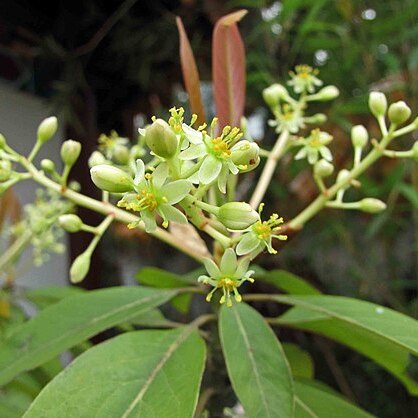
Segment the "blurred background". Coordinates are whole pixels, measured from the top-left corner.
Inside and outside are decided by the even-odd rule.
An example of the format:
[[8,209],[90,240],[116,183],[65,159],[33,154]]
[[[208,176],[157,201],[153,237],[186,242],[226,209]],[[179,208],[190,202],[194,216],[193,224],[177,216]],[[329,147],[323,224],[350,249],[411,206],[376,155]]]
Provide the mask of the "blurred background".
[[[269,148],[276,137],[266,124],[270,114],[262,102],[261,91],[273,82],[285,82],[289,70],[302,63],[317,67],[325,84],[335,84],[341,91],[340,97],[329,106],[318,104],[318,110],[328,114],[329,120],[323,129],[333,134],[333,151],[340,168],[352,158],[349,132],[352,125],[362,123],[378,135],[377,127],[367,110],[367,96],[371,89],[383,90],[391,100],[406,100],[416,113],[418,105],[418,0],[359,1],[349,0],[228,1],[192,0],[167,1],[155,0],[44,2],[3,0],[0,5],[0,128],[10,143],[22,148],[31,146],[39,121],[48,114],[58,114],[62,129],[58,137],[75,139],[83,143],[83,154],[73,174],[87,195],[98,196],[91,184],[86,161],[97,145],[98,135],[115,129],[120,136],[136,140],[136,133],[154,114],[165,118],[173,105],[187,107],[187,98],[182,81],[175,16],[181,16],[194,51],[202,82],[202,93],[210,117],[214,114],[211,90],[211,37],[214,24],[219,17],[241,7],[249,12],[239,25],[247,56],[247,83],[246,112],[253,137]],[[388,203],[388,209],[377,217],[359,213],[326,210],[313,220],[274,257],[262,255],[258,261],[265,269],[282,268],[306,278],[324,292],[374,301],[418,318],[418,166],[411,161],[387,160],[382,161],[362,179],[363,189],[351,195],[377,197]],[[410,397],[396,380],[371,362],[348,350],[315,337],[301,334],[288,336],[310,351],[317,361],[316,376],[337,388],[369,411],[381,417],[418,417],[418,402]],[[183,274],[197,267],[192,261],[144,234],[116,226],[101,244],[86,284],[90,288],[134,282],[135,273],[143,266],[156,266]],[[293,217],[316,195],[316,189],[306,165],[284,159],[270,187],[266,213],[276,211],[287,220]],[[89,238],[80,233],[69,236],[68,254],[43,267],[42,273],[27,272],[24,284],[66,283],[69,262],[87,246]],[[98,224],[100,217],[80,209],[80,214],[87,223]],[[16,192],[21,203],[31,199],[31,186]],[[418,140],[416,136],[400,141],[399,146]],[[58,156],[57,144],[46,153]],[[254,176],[248,176],[248,189],[254,185]],[[418,367],[410,373],[418,379]]]

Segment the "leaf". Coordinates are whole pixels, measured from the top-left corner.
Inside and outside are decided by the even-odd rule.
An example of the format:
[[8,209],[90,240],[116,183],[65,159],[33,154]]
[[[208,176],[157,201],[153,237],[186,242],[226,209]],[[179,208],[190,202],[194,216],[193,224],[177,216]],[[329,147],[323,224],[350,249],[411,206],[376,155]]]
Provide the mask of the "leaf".
[[48,385],[44,388],[23,417],[28,418],[49,418],[94,417],[98,418],[117,417],[123,418],[142,417],[170,418],[175,417],[192,417],[197,401],[205,360],[205,344],[193,327],[185,327],[180,329],[165,331],[137,331],[124,334],[94,347],[80,356]]
[[42,309],[67,297],[83,293],[84,291],[83,289],[78,287],[72,286],[49,286],[36,289],[27,290],[25,293],[27,299],[35,304]]
[[298,295],[311,295],[320,294],[321,292],[314,287],[305,280],[291,273],[284,270],[273,270],[268,272],[257,278],[265,282],[269,283],[286,292],[286,293]]
[[254,417],[293,417],[294,397],[291,373],[282,348],[279,342],[270,328],[259,313],[244,303],[239,303],[230,308],[223,306],[220,315],[220,338],[229,376],[233,387],[249,418]]
[[202,101],[200,89],[200,80],[198,71],[191,46],[190,45],[187,35],[180,17],[176,17],[176,22],[179,34],[180,42],[180,49],[179,51],[184,84],[189,97],[191,112],[197,115],[197,121],[198,125],[203,125],[206,120],[205,113]]
[[314,376],[314,364],[312,359],[309,353],[301,349],[298,345],[291,343],[283,343],[282,345],[284,352],[289,364],[293,377],[297,377],[301,378],[312,379]]
[[237,24],[247,12],[246,10],[241,10],[227,15],[218,20],[214,28],[212,46],[212,72],[213,78],[214,98],[220,129],[227,125],[236,126],[240,127],[240,121],[244,111],[246,86],[245,54],[244,46],[238,29]]
[[[136,275],[137,280],[144,285],[161,288],[179,288],[197,284],[196,278],[191,279],[160,269],[153,267],[149,267],[140,270]],[[171,301],[171,303],[180,313],[187,313],[191,302],[191,294],[184,293],[174,297]]]
[[153,287],[164,288],[179,288],[192,285],[196,285],[197,282],[196,279],[190,279],[158,268],[152,267],[147,267],[142,269],[136,273],[136,278],[140,284]]
[[412,354],[418,356],[418,321],[388,308],[371,303],[338,296],[275,296],[276,301],[297,306],[288,311],[276,320],[280,324],[316,333],[337,341],[363,354],[382,366],[399,379],[412,395],[418,395],[418,384],[416,379],[409,375],[409,368],[413,359]]
[[314,382],[296,380],[295,383],[296,403],[295,418],[315,418],[334,417],[338,410],[338,418],[372,418],[372,415],[364,411],[346,400],[342,397],[334,394],[328,390],[324,390]]
[[74,346],[104,330],[135,317],[166,302],[177,293],[173,290],[158,290],[142,287],[129,287],[125,286],[97,290],[66,298],[61,301],[46,308],[33,318],[13,330],[11,334],[7,336],[0,348],[0,384],[4,384],[22,371],[32,369],[51,359],[62,352]]

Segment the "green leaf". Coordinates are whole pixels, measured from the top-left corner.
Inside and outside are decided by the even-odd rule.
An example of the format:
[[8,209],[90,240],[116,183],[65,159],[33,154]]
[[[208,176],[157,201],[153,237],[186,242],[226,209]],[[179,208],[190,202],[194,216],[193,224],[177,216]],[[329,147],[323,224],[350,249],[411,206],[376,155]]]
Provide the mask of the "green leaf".
[[273,297],[278,301],[296,306],[277,319],[277,323],[319,334],[339,342],[363,354],[382,366],[399,379],[406,387],[411,394],[418,395],[418,384],[416,379],[408,373],[413,359],[413,355],[418,356],[418,321],[388,308],[371,303],[338,296],[277,296]]
[[137,331],[124,334],[92,348],[80,356],[64,371],[55,378],[39,395],[25,414],[24,418],[66,418],[151,417],[165,418],[180,417],[192,417],[197,401],[205,360],[205,344],[193,327],[185,327],[180,329],[165,331]]
[[336,417],[336,411],[338,411],[338,418],[372,418],[372,415],[362,410],[340,396],[334,394],[327,390],[323,390],[320,386],[307,381],[300,381],[296,380],[295,383],[296,403],[295,418],[315,418]]
[[36,289],[26,291],[25,294],[26,298],[35,304],[42,309],[67,297],[83,293],[85,291],[79,287],[71,286],[49,286]]
[[271,284],[284,291],[289,294],[302,295],[311,295],[320,294],[321,292],[314,287],[305,280],[291,273],[284,270],[271,270],[273,271],[267,272],[260,277],[258,279]]
[[291,343],[283,343],[282,346],[286,357],[289,363],[290,367],[293,377],[297,377],[301,378],[312,379],[314,376],[314,364],[312,359],[309,353],[301,349],[298,345]]
[[229,376],[233,387],[249,418],[255,417],[293,417],[294,397],[291,373],[282,348],[271,329],[259,313],[244,303],[239,303],[230,308],[222,306],[220,316],[220,337]]
[[[160,288],[178,288],[185,287],[197,284],[196,277],[193,279],[182,276],[153,267],[148,267],[139,271],[136,275],[138,282],[144,285]],[[176,296],[171,300],[171,304],[181,313],[187,313],[191,302],[191,294],[182,294]]]
[[142,269],[136,274],[136,278],[140,284],[153,287],[162,288],[179,288],[192,285],[196,285],[197,282],[196,279],[197,276],[193,279],[186,276],[181,276],[158,268],[152,267],[147,267]]
[[4,384],[22,371],[34,368],[51,359],[62,352],[74,346],[104,330],[135,317],[166,302],[175,295],[175,291],[153,289],[141,287],[116,287],[105,289],[97,290],[66,298],[46,308],[30,320],[16,328],[6,338],[0,349],[0,384]]

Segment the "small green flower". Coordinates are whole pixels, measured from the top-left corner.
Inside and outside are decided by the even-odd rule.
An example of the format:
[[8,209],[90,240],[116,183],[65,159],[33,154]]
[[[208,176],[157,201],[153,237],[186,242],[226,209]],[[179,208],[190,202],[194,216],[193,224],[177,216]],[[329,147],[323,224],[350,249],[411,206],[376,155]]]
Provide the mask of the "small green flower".
[[296,160],[307,158],[309,164],[315,164],[318,160],[320,156],[328,161],[332,161],[332,155],[327,145],[332,141],[333,137],[329,134],[318,129],[311,130],[310,136],[306,138],[302,138],[297,145],[303,145],[301,149],[298,152],[295,157]]
[[[242,236],[236,248],[237,255],[243,255],[250,254],[251,257],[256,255],[265,248],[267,248],[268,252],[275,255],[277,252],[272,245],[272,239],[275,238],[279,240],[287,240],[287,235],[276,234],[280,229],[284,219],[273,213],[268,221],[258,221],[245,230],[245,232]],[[264,204],[260,204],[259,213],[261,214]]]
[[[127,147],[129,143],[128,138],[120,137],[116,131],[112,130],[109,135],[101,134],[98,139],[99,149],[106,158],[106,159],[111,160],[113,159],[116,163],[120,163],[122,159],[125,164],[127,159],[125,156],[129,157],[129,151]],[[124,156],[121,158],[122,154]]]
[[320,86],[324,83],[316,77],[320,71],[318,69],[314,69],[307,65],[297,65],[295,68],[295,72],[291,71],[289,73],[292,79],[286,83],[292,87],[296,94],[305,93],[313,93],[315,90],[315,88]]
[[246,257],[238,261],[235,253],[233,249],[229,248],[223,253],[219,268],[213,260],[207,258],[204,262],[208,275],[201,275],[197,280],[205,284],[209,284],[214,287],[207,296],[206,299],[209,302],[217,289],[221,289],[223,294],[220,300],[221,304],[226,303],[227,307],[232,307],[232,293],[236,302],[241,302],[242,298],[237,289],[246,281],[253,283],[254,279],[250,276],[255,273],[252,270],[248,271],[248,268],[250,260]]
[[275,127],[276,134],[286,130],[292,133],[296,133],[301,129],[305,127],[305,121],[304,114],[301,108],[287,103],[281,104],[283,105],[278,105],[274,111],[275,120],[269,120],[269,126]]
[[[178,180],[167,183],[168,173],[168,166],[164,163],[159,164],[153,173],[145,173],[145,167],[143,161],[139,159],[137,161],[136,172],[133,184],[134,192],[129,192],[124,195],[117,205],[126,209],[140,212],[140,216],[145,225],[146,232],[154,232],[157,226],[155,215],[157,214],[163,218],[163,226],[167,227],[170,221],[180,223],[187,223],[187,218],[182,212],[173,206],[182,200],[189,192],[192,186],[188,180]],[[128,225],[131,228],[137,227],[138,222]]]
[[235,164],[232,157],[233,148],[239,141],[243,135],[239,128],[234,128],[226,126],[219,137],[214,135],[214,129],[217,119],[213,119],[209,136],[206,131],[200,129],[196,130],[187,125],[183,124],[183,130],[190,143],[189,147],[180,153],[179,157],[181,160],[188,161],[198,159],[200,166],[198,172],[198,177],[199,183],[206,185],[212,183],[217,179],[219,189],[222,193],[226,193],[226,186],[229,173],[237,175],[241,168],[244,170],[248,167]]

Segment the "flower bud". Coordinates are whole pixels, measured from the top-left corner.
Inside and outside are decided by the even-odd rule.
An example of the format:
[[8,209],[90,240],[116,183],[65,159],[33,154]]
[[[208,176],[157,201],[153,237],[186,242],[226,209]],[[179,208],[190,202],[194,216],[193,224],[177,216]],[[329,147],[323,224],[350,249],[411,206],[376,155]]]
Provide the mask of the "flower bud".
[[223,223],[226,227],[232,230],[243,230],[247,228],[256,222],[260,220],[259,214],[248,204],[244,202],[230,202],[221,206],[217,215],[219,221]]
[[373,115],[378,118],[378,117],[383,116],[385,115],[387,108],[387,101],[386,97],[383,93],[379,92],[371,92],[369,96],[369,107]]
[[94,151],[91,155],[88,160],[88,164],[90,168],[95,167],[93,166],[104,164],[106,163],[106,159],[104,155],[98,151]]
[[116,145],[113,150],[113,158],[116,164],[123,165],[124,165],[128,164],[129,160],[130,152],[128,148],[126,146],[122,145]]
[[37,140],[42,143],[44,143],[50,139],[55,133],[56,132],[58,127],[58,123],[57,118],[53,116],[54,117],[49,117],[43,120],[40,124],[37,131]]
[[73,140],[67,140],[65,141],[64,141],[61,147],[61,156],[62,160],[66,166],[72,167],[74,165],[78,158],[80,154],[81,150],[81,143]]
[[356,125],[352,127],[351,132],[351,140],[354,148],[358,148],[363,149],[366,145],[368,141],[368,133],[366,129],[363,125]]
[[324,159],[322,159],[315,163],[314,168],[314,175],[318,177],[326,177],[330,176],[333,172],[334,170],[334,166],[329,162]]
[[388,117],[391,123],[398,125],[403,123],[407,121],[409,118],[411,114],[411,110],[407,104],[403,101],[399,101],[395,103],[393,103],[389,106],[388,113]]
[[3,134],[0,133],[0,150],[5,148],[5,147],[7,143],[5,138]]
[[145,136],[145,140],[147,145],[154,154],[163,158],[170,158],[174,156],[178,150],[179,140],[176,135],[168,124],[168,123],[161,119],[156,119],[153,123],[146,128]]
[[332,85],[324,87],[315,94],[315,99],[319,101],[327,101],[332,100],[339,96],[339,91],[337,87]]
[[417,163],[418,161],[418,141],[416,141],[413,145],[412,150],[411,148],[412,153],[412,157]]
[[43,171],[49,174],[51,174],[55,172],[55,164],[52,160],[48,159],[43,159],[42,161],[41,159],[40,165]]
[[70,279],[71,283],[78,283],[82,281],[85,277],[89,271],[91,259],[91,254],[88,252],[84,252],[77,257],[72,264],[70,271]]
[[262,93],[264,99],[268,106],[273,107],[277,105],[281,98],[282,99],[286,99],[289,95],[287,90],[283,85],[276,83],[264,89]]
[[59,216],[58,220],[59,224],[62,228],[68,232],[72,233],[80,231],[83,225],[83,221],[80,218],[80,217],[74,214],[67,214]]
[[256,168],[260,162],[259,153],[259,146],[255,142],[251,142],[247,140],[242,140],[235,144],[231,149],[231,158],[234,164],[237,165],[241,172],[247,172],[252,170]]
[[113,193],[124,193],[133,190],[133,181],[132,177],[122,170],[116,167],[110,165],[102,164],[101,165],[93,166],[90,170],[91,177],[93,182],[99,189]]
[[327,117],[325,114],[321,113],[317,113],[317,114],[307,117],[305,119],[306,122],[312,124],[322,124],[327,121]]
[[10,161],[8,160],[0,160],[0,182],[4,182],[8,180],[11,176],[12,172],[12,166]]
[[359,202],[360,206],[359,209],[365,212],[372,213],[378,213],[386,209],[386,204],[382,201],[378,199],[374,198],[364,198]]
[[[343,170],[340,170],[337,176],[337,183],[339,183],[343,181],[348,181],[348,180],[350,177],[350,171],[346,169],[341,169]],[[347,189],[348,188],[350,184],[349,183],[343,187],[343,189]]]

